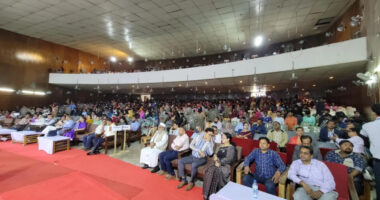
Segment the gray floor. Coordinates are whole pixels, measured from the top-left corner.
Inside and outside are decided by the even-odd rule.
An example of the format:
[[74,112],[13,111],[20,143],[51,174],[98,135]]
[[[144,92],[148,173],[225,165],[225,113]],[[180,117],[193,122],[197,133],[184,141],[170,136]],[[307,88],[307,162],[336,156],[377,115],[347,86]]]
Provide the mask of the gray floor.
[[[138,141],[131,143],[130,147],[127,147],[125,151],[122,151],[120,147],[118,147],[116,153],[114,153],[114,148],[112,148],[108,149],[108,153],[107,155],[112,157],[123,161],[140,167],[143,166],[139,163],[140,157],[140,152],[143,147]],[[195,185],[201,187],[202,187],[203,183],[204,182],[200,180],[196,180]],[[83,143],[78,144],[80,145],[73,146],[73,148],[83,149]],[[104,149],[103,150],[102,148],[101,153],[104,153]],[[148,169],[146,170],[150,170],[152,169]]]

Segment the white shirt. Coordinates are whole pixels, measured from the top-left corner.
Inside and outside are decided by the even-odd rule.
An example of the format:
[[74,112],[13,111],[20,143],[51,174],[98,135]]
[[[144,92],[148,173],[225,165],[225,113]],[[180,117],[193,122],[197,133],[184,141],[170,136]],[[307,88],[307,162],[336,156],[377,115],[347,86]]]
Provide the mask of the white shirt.
[[356,136],[352,137],[348,139],[344,139],[338,138],[336,139],[336,143],[338,146],[339,148],[339,142],[343,141],[341,140],[346,140],[350,141],[353,145],[353,152],[357,153],[364,154],[364,140],[359,136]]
[[214,136],[213,139],[214,143],[216,143],[220,144],[221,142],[221,134],[218,134]]
[[222,129],[222,124],[219,120],[217,123],[214,122],[210,125],[215,126],[216,126],[219,131],[223,130]]
[[370,150],[374,158],[379,159],[380,159],[380,136],[379,132],[380,128],[380,118],[375,119],[377,120],[367,123],[365,123],[362,127],[362,129],[360,133],[364,136],[368,137],[370,141]]
[[[115,125],[116,124],[111,124],[111,126],[106,125],[104,128],[104,134],[106,137],[115,135],[117,133],[115,131],[111,131],[114,129]],[[111,129],[112,130],[109,129],[110,127]]]
[[[98,135],[100,135],[102,132],[102,128],[104,128],[104,126],[100,125],[98,125],[95,130],[95,134]],[[105,129],[104,130],[105,132]]]
[[[173,141],[171,145],[171,148],[174,150],[179,151],[183,151],[189,149],[189,138],[187,134],[183,134],[182,136],[178,135]],[[181,148],[178,150],[173,147],[178,146]]]

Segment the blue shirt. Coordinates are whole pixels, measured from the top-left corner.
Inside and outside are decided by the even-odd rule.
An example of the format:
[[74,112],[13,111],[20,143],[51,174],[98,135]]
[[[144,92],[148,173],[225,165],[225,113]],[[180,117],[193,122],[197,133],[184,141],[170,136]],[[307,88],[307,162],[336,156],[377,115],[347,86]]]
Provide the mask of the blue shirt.
[[258,148],[254,150],[245,158],[244,163],[244,167],[249,166],[251,162],[255,162],[255,166],[256,170],[255,173],[260,177],[269,178],[273,177],[273,176],[277,170],[281,172],[281,173],[285,171],[286,167],[278,153],[270,149],[265,153],[262,153],[261,149]]
[[272,122],[272,118],[269,116],[265,117],[262,118],[264,123],[267,123]]
[[264,124],[261,124],[259,127],[258,124],[254,124],[251,129],[252,135],[256,134],[254,133],[261,134],[266,134],[267,132],[266,128],[265,128]]
[[366,165],[362,156],[356,153],[352,153],[343,158],[342,158],[339,153],[341,151],[338,149],[339,150],[335,150],[329,151],[326,155],[326,156],[325,160],[331,162],[339,163],[344,165],[348,167],[348,173],[350,173],[355,169],[361,172],[364,170]]
[[70,119],[71,120],[66,121],[62,126],[62,129],[66,130],[70,129],[74,129],[73,128],[75,124],[74,121]]
[[241,133],[240,132],[242,129],[243,131],[244,126],[242,122],[239,122],[235,128],[235,132]]
[[213,153],[213,145],[214,147],[212,140],[209,142],[203,139],[203,137],[205,133],[203,132],[202,132],[194,139],[193,139],[190,145],[190,147],[192,150],[192,155],[197,158],[200,158],[200,156],[199,152],[202,151],[203,151],[206,156],[211,156]]
[[139,122],[135,121],[136,122],[132,122],[131,125],[132,131],[137,131],[138,130],[140,125]]

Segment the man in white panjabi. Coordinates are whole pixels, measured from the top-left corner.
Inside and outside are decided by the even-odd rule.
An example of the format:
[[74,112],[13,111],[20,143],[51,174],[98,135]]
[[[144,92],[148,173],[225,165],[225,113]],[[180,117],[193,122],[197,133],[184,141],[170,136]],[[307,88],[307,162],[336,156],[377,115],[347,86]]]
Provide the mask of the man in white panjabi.
[[155,168],[151,171],[154,172],[159,170],[158,163],[158,157],[160,153],[166,150],[168,143],[168,134],[166,130],[165,129],[166,125],[164,123],[160,123],[158,129],[155,133],[150,142],[149,146],[146,147],[141,150],[140,159],[140,164],[141,162],[143,164],[142,168],[145,169],[150,167]]

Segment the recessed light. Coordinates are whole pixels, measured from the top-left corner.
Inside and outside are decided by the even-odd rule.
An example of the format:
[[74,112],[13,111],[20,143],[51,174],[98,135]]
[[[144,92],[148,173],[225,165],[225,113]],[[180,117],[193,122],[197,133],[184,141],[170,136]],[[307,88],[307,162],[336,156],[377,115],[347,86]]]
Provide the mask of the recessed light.
[[111,56],[110,59],[111,62],[116,62],[117,60],[117,58],[113,56]]
[[300,89],[303,91],[304,91],[304,88]]
[[133,62],[134,60],[134,58],[132,57],[128,57],[127,60],[129,62]]
[[240,84],[241,83],[244,81],[240,80]]
[[331,80],[335,78],[332,76],[329,77],[330,81]]
[[205,85],[209,84],[207,83],[209,82],[205,81]]
[[316,87],[316,84],[314,84],[311,86]]
[[254,40],[254,46],[257,47],[261,46],[263,44],[264,38],[262,35],[259,35],[255,37]]
[[272,86],[272,88],[275,88],[275,86]]

